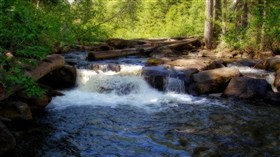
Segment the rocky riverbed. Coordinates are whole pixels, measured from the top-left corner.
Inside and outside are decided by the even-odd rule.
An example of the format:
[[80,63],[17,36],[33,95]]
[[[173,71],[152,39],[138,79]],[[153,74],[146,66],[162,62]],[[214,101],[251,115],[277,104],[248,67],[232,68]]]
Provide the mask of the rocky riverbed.
[[[259,154],[270,156],[279,155],[279,134],[277,130],[278,126],[280,97],[279,92],[279,79],[280,57],[266,52],[257,56],[236,51],[225,51],[217,53],[201,50],[198,39],[171,39],[167,41],[163,40],[135,41],[128,43],[122,40],[114,40],[92,48],[88,48],[83,52],[77,50],[64,54],[65,62],[49,71],[49,68],[40,68],[30,73],[34,76],[39,76],[38,82],[48,89],[47,95],[40,98],[30,98],[19,92],[2,101],[0,110],[1,124],[1,152],[5,152],[15,147],[14,156],[117,156],[133,156],[137,154],[141,156],[201,156],[205,155],[224,156],[253,156]],[[135,54],[126,52],[136,46],[137,56],[126,56]],[[117,59],[109,53],[115,53],[115,48],[122,57]],[[40,67],[47,67],[54,62],[49,60]],[[91,53],[98,54],[99,58],[90,58]],[[0,91],[3,95],[4,88],[0,87]],[[20,122],[29,127],[23,127]],[[125,48],[125,53],[120,53]],[[40,75],[42,70],[45,75]],[[124,148],[130,148],[123,152]],[[97,51],[102,51],[101,55]],[[105,55],[105,60],[101,57]]]

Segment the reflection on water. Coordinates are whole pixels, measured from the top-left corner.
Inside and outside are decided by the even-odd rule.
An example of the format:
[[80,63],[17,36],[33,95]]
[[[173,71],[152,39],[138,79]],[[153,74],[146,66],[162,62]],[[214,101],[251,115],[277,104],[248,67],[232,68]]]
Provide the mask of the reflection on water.
[[147,110],[135,106],[123,105],[119,105],[115,107],[103,106],[74,106],[48,112],[39,122],[42,126],[41,131],[35,130],[33,136],[29,137],[25,141],[19,150],[23,156],[43,156],[47,157],[52,156],[192,156],[198,155],[212,156],[277,156],[280,152],[280,140],[279,123],[280,113],[279,109],[271,107],[261,107],[243,104],[232,104],[228,103],[227,107],[214,105],[209,100],[208,105],[188,104],[180,104],[166,108],[158,112],[147,112]]

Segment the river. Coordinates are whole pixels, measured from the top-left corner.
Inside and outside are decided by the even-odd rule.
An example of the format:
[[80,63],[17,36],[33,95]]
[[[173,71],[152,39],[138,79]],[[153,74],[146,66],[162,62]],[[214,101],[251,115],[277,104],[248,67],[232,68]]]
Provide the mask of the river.
[[[125,59],[91,62],[95,64],[100,64],[105,67],[98,71],[89,70],[85,61],[78,64],[77,88],[61,91],[66,95],[59,97],[55,97],[47,108],[45,113],[37,118],[30,131],[23,133],[19,139],[18,145],[12,156],[57,157],[90,157],[94,156],[117,157],[121,156],[136,157],[154,157],[161,156],[165,157],[210,156],[214,157],[225,156],[231,157],[262,156],[269,157],[280,156],[280,108],[252,101],[248,102],[235,101],[209,96],[203,96],[197,97],[182,93],[183,83],[176,78],[169,78],[165,86],[165,91],[158,91],[149,86],[141,74],[145,59],[137,58],[123,58]],[[105,70],[109,63],[120,64],[120,72]],[[77,54],[76,57],[84,57]]]

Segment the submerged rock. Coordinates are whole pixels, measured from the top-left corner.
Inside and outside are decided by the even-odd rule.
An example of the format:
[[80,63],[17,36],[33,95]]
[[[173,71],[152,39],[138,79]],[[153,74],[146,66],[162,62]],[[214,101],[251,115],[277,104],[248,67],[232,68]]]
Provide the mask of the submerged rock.
[[159,65],[164,64],[164,60],[160,58],[149,58],[146,63],[147,66],[155,66]]
[[14,137],[9,131],[4,124],[0,121],[0,156],[7,152],[8,151],[14,148],[16,144],[16,141]]
[[257,79],[246,77],[236,77],[232,79],[229,84],[225,90],[222,95],[224,97],[230,97],[242,99],[261,98],[263,98],[269,90],[270,91],[271,91],[271,87],[267,82],[266,80],[262,79]]
[[15,101],[11,102],[6,102],[2,104],[1,103],[0,112],[0,117],[5,118],[12,120],[32,120],[32,114],[30,109],[28,105],[25,103],[18,101]]
[[89,69],[93,70],[98,73],[99,71],[106,72],[108,71],[119,72],[121,71],[121,66],[118,64],[111,63],[109,64],[91,64],[89,67]]
[[36,110],[40,109],[39,110],[43,109],[49,104],[52,99],[52,98],[46,95],[43,96],[39,98],[32,98],[26,99],[26,103],[30,106],[32,110]]
[[193,89],[195,93],[193,94],[201,94],[216,93],[221,92],[225,89],[229,82],[233,77],[240,76],[240,73],[238,69],[234,68],[220,68],[216,69],[203,71],[193,75],[194,84],[192,85],[192,89]]

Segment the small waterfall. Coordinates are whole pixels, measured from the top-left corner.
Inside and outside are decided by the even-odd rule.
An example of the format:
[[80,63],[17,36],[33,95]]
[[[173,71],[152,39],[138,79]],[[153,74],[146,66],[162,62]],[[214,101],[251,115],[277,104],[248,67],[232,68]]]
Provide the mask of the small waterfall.
[[82,91],[92,92],[103,93],[113,93],[119,95],[138,94],[143,94],[149,88],[146,82],[139,76],[124,76],[114,75],[116,76],[108,75],[95,75],[97,76],[93,77],[87,81],[84,85],[79,87]]
[[166,77],[164,81],[164,87],[165,91],[170,92],[181,93],[185,93],[185,88],[184,81],[178,78],[172,77]]
[[[55,97],[52,102],[52,105],[49,106],[50,109],[62,109],[66,107],[73,106],[82,106],[86,105],[91,106],[106,106],[115,107],[119,105],[128,105],[137,107],[142,108],[148,111],[159,111],[168,107],[175,105],[175,106],[181,103],[196,104],[206,104],[210,100],[203,98],[195,97],[184,93],[184,82],[178,78],[174,77],[166,77],[164,81],[166,92],[161,92],[151,87],[141,75],[142,71],[142,66],[136,65],[120,65],[121,69],[119,72],[108,71],[106,72],[97,72],[93,70],[83,69],[78,69],[78,76],[77,81],[78,87],[74,89],[67,91],[62,91],[65,95],[61,97]],[[221,105],[218,102],[217,105]]]

